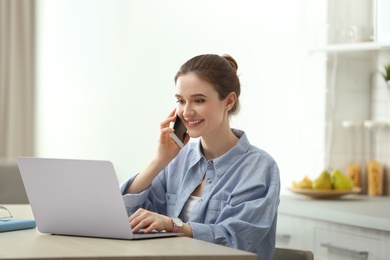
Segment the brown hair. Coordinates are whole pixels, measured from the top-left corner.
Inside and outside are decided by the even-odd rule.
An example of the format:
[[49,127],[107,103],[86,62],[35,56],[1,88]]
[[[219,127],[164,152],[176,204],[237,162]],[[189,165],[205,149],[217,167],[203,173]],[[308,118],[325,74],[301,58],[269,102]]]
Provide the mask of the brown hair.
[[220,100],[224,99],[232,92],[236,93],[237,99],[229,114],[238,114],[239,108],[240,82],[237,73],[238,66],[235,60],[229,55],[225,54],[221,56],[213,54],[206,54],[193,57],[182,65],[180,69],[175,76],[174,81],[176,84],[177,78],[191,72],[196,74],[201,79],[213,85],[216,91],[218,92]]

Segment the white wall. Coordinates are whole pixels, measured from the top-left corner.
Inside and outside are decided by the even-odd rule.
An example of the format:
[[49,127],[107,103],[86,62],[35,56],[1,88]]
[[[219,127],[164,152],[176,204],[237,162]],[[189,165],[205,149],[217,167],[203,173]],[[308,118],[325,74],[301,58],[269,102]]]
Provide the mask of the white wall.
[[264,149],[274,156],[280,166],[283,186],[289,186],[292,179],[306,175],[316,176],[324,166],[324,121],[325,79],[324,56],[309,57],[307,51],[308,44],[318,32],[318,28],[324,28],[325,14],[323,1],[315,2],[299,0],[258,1],[254,0],[238,1],[216,0],[212,1],[172,0],[160,1],[122,0],[39,0],[38,5],[38,30],[37,45],[38,57],[37,156],[112,160],[115,165],[120,182],[141,170],[154,154],[160,123],[175,106],[173,77],[183,62],[196,55],[205,53],[230,54],[237,60],[242,87],[241,112],[232,122],[232,126],[245,130],[253,144]]

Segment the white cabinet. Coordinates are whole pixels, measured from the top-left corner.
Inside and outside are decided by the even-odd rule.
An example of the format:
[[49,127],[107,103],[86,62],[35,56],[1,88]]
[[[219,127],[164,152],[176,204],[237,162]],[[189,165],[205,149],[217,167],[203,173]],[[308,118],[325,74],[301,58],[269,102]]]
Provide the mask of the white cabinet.
[[314,250],[318,259],[330,259],[334,260],[355,259],[366,259],[389,260],[389,242],[385,235],[380,232],[374,232],[371,230],[367,230],[344,226],[330,225],[330,228],[315,227],[314,232]]
[[315,259],[332,260],[362,259],[373,260],[390,260],[390,232],[334,223],[330,221],[323,221],[285,214],[279,214],[277,232],[276,245],[280,247],[308,249],[314,253]]
[[309,249],[313,251],[312,248],[314,247],[313,240],[313,227],[314,229],[313,221],[299,217],[294,216],[290,215],[279,214],[277,227],[276,242],[277,246],[282,247],[292,248]]

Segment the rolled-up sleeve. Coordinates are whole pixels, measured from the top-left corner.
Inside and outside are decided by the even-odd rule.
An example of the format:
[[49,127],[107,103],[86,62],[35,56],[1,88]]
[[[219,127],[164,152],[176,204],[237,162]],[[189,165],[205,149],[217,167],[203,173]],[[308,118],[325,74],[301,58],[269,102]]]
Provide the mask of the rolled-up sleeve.
[[140,193],[134,194],[125,193],[125,192],[129,185],[133,182],[137,175],[132,177],[121,185],[120,189],[122,193],[124,202],[127,212],[129,216],[134,213],[137,209],[142,208],[162,214],[165,214],[166,210],[165,194],[166,194],[164,186],[162,182],[164,172],[161,172],[153,181],[151,185],[146,189]]

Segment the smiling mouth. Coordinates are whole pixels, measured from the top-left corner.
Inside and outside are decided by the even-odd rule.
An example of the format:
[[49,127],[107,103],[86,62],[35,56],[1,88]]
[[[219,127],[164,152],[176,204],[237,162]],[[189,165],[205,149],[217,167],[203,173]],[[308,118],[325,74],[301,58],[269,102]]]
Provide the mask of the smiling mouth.
[[186,121],[187,125],[192,126],[196,126],[200,124],[200,123],[204,121],[205,120],[195,120],[193,121]]

